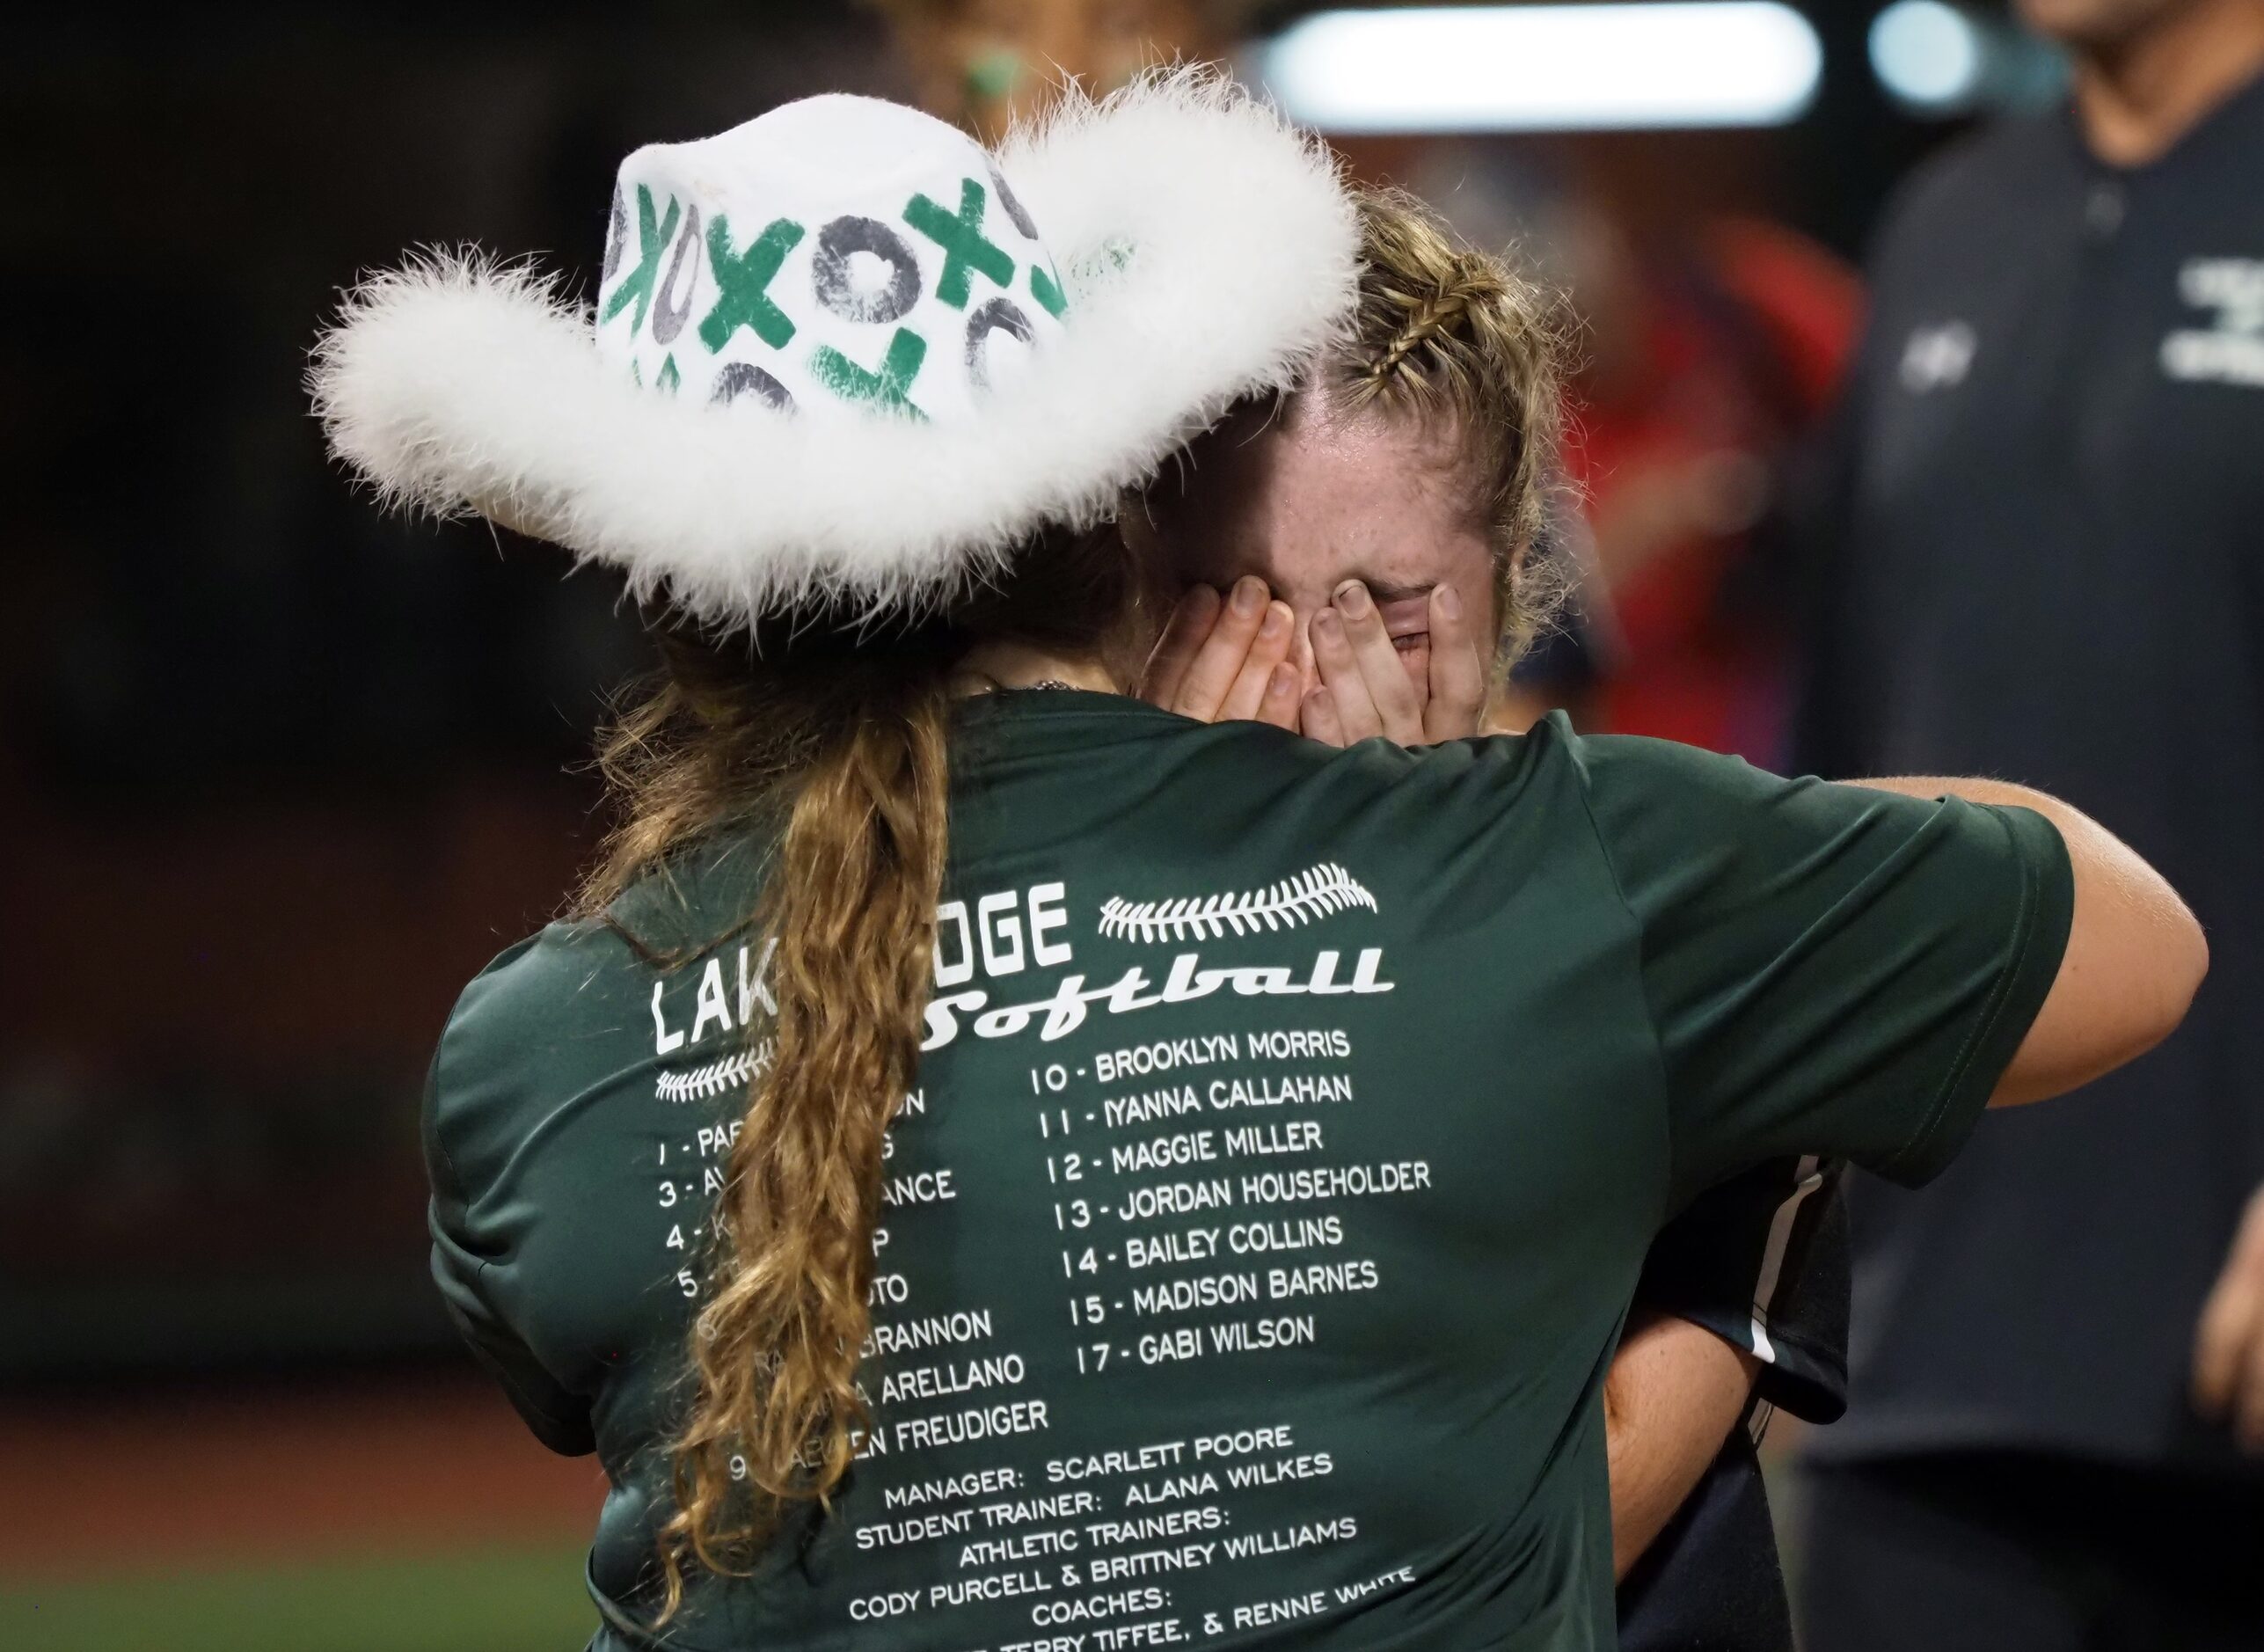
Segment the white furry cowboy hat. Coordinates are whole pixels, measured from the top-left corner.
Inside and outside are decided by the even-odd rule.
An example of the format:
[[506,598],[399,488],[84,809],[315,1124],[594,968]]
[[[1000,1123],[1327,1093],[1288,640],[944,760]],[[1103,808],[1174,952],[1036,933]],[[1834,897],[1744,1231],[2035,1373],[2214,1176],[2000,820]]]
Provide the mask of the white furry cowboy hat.
[[950,126],[895,104],[836,95],[792,103],[705,142],[641,148],[622,164],[595,315],[525,267],[435,254],[360,287],[317,349],[311,386],[334,450],[391,501],[482,515],[627,571],[635,591],[722,625],[817,599],[869,612],[935,598],[993,570],[1036,528],[1091,523],[1244,394],[1289,386],[1302,361],[1345,322],[1355,290],[1357,223],[1334,166],[1319,146],[1223,82],[1185,71],[1138,84],[1097,105],[1075,95],[1043,124],[1014,133],[994,156]]

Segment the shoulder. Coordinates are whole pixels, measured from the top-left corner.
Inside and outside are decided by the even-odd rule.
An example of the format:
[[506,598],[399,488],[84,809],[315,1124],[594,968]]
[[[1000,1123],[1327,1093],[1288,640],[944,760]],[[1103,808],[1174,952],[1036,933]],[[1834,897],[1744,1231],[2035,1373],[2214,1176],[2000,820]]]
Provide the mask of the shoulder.
[[603,997],[622,974],[636,967],[635,951],[625,935],[603,921],[584,919],[553,923],[500,953],[462,990],[445,1026],[437,1055],[437,1070],[445,1077],[468,1072],[494,1056],[500,1049],[544,1035],[573,1019],[576,1007],[593,997]]
[[1321,770],[1321,806],[1309,817],[1351,845],[1371,844],[1380,852],[1362,864],[1391,864],[1383,875],[1455,892],[1479,910],[1516,890],[1547,885],[1563,900],[1596,898],[1635,912],[1645,890],[1719,874],[1749,838],[1783,834],[1806,808],[1800,800],[1819,782],[1788,782],[1734,757],[1645,736],[1577,735],[1561,713],[1553,713],[1523,735],[1484,737],[1405,751],[1375,741],[1340,754]]
[[1625,736],[1593,736],[1579,740],[1567,755],[1601,853],[1624,900],[1647,923],[1677,911],[1691,921],[1733,923],[1738,929],[1802,916],[1822,892],[1869,874],[1911,876],[1920,863],[1943,870],[1973,862],[1972,849],[1989,853],[2002,834],[1986,811],[1875,788],[1832,783],[1812,776],[1784,777],[1731,757],[1663,741]]
[[582,1078],[592,1065],[631,1061],[643,1050],[639,1033],[639,988],[651,976],[626,937],[604,922],[556,922],[502,952],[464,987],[443,1028],[431,1067],[423,1123],[428,1153],[464,1186],[483,1181],[532,1129],[531,1111],[556,1104],[559,1082]]
[[1377,740],[1335,754],[1320,748],[1312,762],[1317,786],[1347,807],[1365,811],[1382,826],[1418,834],[1434,848],[1442,836],[1458,839],[1474,833],[1605,838],[1631,823],[1669,833],[1742,818],[1820,785],[1814,781],[1788,781],[1734,757],[1668,741],[1639,736],[1576,734],[1561,712],[1550,713],[1523,735],[1488,736],[1405,750]]
[[1822,784],[1811,778],[1790,780],[1736,757],[1667,740],[1632,735],[1566,735],[1560,761],[1574,778],[1600,832],[1627,816],[1647,820],[1668,830],[1701,827],[1714,819],[1773,807]]
[[1994,122],[1956,141],[1907,177],[1890,195],[1874,239],[1872,263],[1880,280],[1902,259],[1923,254],[1937,238],[1982,224],[1999,235],[2006,211],[2019,212],[2043,180],[2066,169],[2067,136],[2065,111],[2056,110]]
[[1285,742],[1278,781],[1304,799],[1304,810],[1322,829],[1420,846],[1420,854],[1436,860],[1474,841],[1550,837],[1579,830],[1580,739],[1559,713],[1552,713],[1523,735],[1486,735],[1408,749],[1378,738],[1338,751],[1302,740]]
[[[1078,793],[1099,818],[1148,829],[1156,815],[1170,818],[1177,830],[1238,835],[1259,818],[1332,827],[1391,815],[1456,814],[1461,804],[1491,818],[1506,794],[1524,789],[1555,767],[1569,732],[1556,717],[1524,735],[1487,735],[1421,747],[1404,747],[1379,737],[1337,749],[1270,726],[1241,720],[1205,725],[1160,713],[1136,726],[1114,762],[1095,749],[1079,752],[1075,775]],[[1092,786],[1096,766],[1115,771]]]
[[1033,841],[1061,851],[1060,864],[1130,906],[1266,889],[1304,877],[1344,873],[1377,902],[1392,932],[1464,932],[1509,912],[1521,894],[1554,888],[1567,901],[1588,889],[1610,900],[1567,751],[1572,737],[1561,721],[1544,723],[1527,735],[1483,736],[1414,749],[1372,739],[1341,750],[1254,723],[1203,726],[1160,715],[1142,721],[1114,747],[1077,749],[1041,783],[1030,772],[987,798],[955,794],[952,838],[955,878],[985,874],[1003,862],[1025,865]]
[[1790,825],[1829,807],[1815,797],[1844,791],[1814,780],[1786,780],[1735,758],[1655,738],[1575,734],[1562,713],[1552,713],[1523,735],[1487,735],[1411,749],[1376,738],[1341,750],[1251,723],[1147,728],[1148,742],[1103,783],[1077,788],[1067,822],[1150,855],[1212,858],[1287,837],[1376,852],[1380,859],[1418,867],[1435,884],[1443,872],[1487,859],[1504,873],[1521,874],[1540,859],[1593,854],[1600,838],[1607,861],[1624,845],[1635,852],[1731,837],[1763,816]]
[[[676,1000],[697,989],[686,968],[745,936],[761,884],[763,843],[752,836],[717,839],[639,878],[600,917],[554,923],[500,953],[463,990],[444,1027],[431,1069],[424,1120],[428,1152],[461,1178],[471,1180],[475,1165],[496,1168],[551,1113],[571,1098],[594,1096],[687,1044],[688,1007]],[[720,1034],[743,1022],[727,1008],[700,1028]]]

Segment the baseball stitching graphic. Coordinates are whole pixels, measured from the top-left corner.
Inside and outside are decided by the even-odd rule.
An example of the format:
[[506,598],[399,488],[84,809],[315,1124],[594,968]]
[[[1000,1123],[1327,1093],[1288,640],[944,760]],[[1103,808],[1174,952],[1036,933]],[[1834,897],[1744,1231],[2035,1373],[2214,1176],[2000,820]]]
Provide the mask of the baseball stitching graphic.
[[1375,896],[1337,863],[1324,863],[1265,888],[1239,894],[1134,903],[1113,896],[1101,908],[1099,933],[1147,943],[1216,938],[1231,931],[1233,934],[1298,927],[1352,906],[1377,910]]

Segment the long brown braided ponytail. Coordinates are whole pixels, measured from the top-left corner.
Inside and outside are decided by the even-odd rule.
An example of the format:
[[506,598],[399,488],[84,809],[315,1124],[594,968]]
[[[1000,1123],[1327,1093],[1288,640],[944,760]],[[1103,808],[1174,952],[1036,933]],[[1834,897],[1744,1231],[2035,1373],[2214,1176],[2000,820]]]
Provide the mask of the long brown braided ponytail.
[[721,642],[664,628],[662,676],[611,728],[599,759],[620,821],[577,904],[585,917],[605,917],[622,892],[684,852],[740,834],[770,845],[759,907],[741,919],[773,942],[769,979],[777,1014],[749,1029],[749,1044],[770,1044],[749,1093],[718,1201],[704,1303],[688,1345],[691,1400],[671,1448],[675,1509],[660,1533],[666,1623],[694,1572],[743,1573],[787,1509],[827,1500],[850,1467],[868,1414],[856,1376],[871,1322],[867,1304],[887,1129],[915,1078],[947,844],[949,671],[973,642],[995,635],[1106,660],[1135,660],[1145,650],[1138,581],[1112,529],[1050,536],[1018,556],[1012,575],[879,648],[804,615]]

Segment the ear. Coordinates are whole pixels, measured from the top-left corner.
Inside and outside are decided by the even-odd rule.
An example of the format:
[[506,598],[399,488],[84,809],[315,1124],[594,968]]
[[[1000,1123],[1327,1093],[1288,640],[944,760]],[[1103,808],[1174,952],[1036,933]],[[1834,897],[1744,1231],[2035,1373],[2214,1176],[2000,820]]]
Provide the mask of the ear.
[[[1163,544],[1154,516],[1157,491],[1165,485],[1161,477],[1148,487],[1127,496],[1116,517],[1118,530],[1128,554],[1135,559],[1136,565],[1144,574],[1160,564]],[[1167,463],[1165,475],[1170,475],[1172,468]]]

